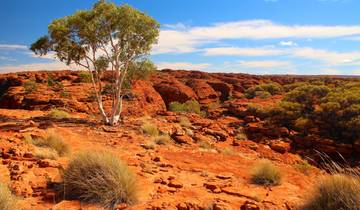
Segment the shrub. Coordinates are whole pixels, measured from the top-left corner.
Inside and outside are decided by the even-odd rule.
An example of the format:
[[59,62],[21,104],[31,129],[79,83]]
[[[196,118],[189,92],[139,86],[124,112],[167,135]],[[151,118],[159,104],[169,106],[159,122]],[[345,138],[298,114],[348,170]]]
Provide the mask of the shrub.
[[195,113],[200,115],[202,116],[206,115],[204,114],[206,113],[201,111],[201,107],[198,101],[194,100],[190,100],[184,103],[174,102],[172,102],[169,105],[170,112],[171,111],[176,112],[180,112]]
[[171,143],[171,137],[168,135],[162,135],[155,137],[154,141],[156,143],[154,144],[161,145],[165,145],[169,143],[170,141]]
[[26,94],[27,93],[32,93],[36,91],[37,89],[37,85],[35,81],[33,80],[29,80],[27,81],[23,84],[23,86]]
[[78,75],[79,77],[81,82],[86,83],[90,83],[92,82],[91,75],[89,73],[83,72]]
[[341,174],[335,174],[330,176],[322,178],[315,186],[314,192],[310,194],[310,195],[306,203],[301,209],[306,210],[324,210],[322,209],[331,210],[345,209],[348,210],[360,210],[360,182],[359,177],[353,177],[349,175]]
[[115,89],[112,84],[107,84],[103,87],[102,92],[103,95],[109,94],[113,94],[115,90]]
[[54,86],[54,85],[56,82],[52,76],[50,75],[49,74],[47,81],[47,85],[50,87]]
[[251,176],[252,181],[257,184],[264,185],[279,185],[281,182],[282,177],[281,173],[277,167],[269,160],[264,159],[258,162],[253,169]]
[[159,132],[157,126],[148,122],[145,122],[141,127],[142,132],[145,134],[152,136],[158,136],[159,134]]
[[58,155],[62,156],[66,155],[70,153],[70,146],[66,143],[63,141],[62,137],[54,133],[49,133],[46,138],[40,138],[33,140],[34,145],[40,147],[44,147],[49,148],[55,150],[58,154]]
[[256,91],[255,93],[255,97],[259,97],[261,99],[266,99],[272,96],[271,95],[269,92],[265,91]]
[[17,209],[16,206],[17,201],[15,197],[14,197],[9,189],[6,185],[2,184],[0,184],[0,209],[3,210],[12,210]]
[[266,84],[263,84],[254,86],[247,89],[244,94],[246,98],[251,99],[257,97],[269,97],[272,95],[280,94],[282,91],[282,87],[277,83],[270,83]]
[[61,119],[70,118],[70,115],[66,112],[61,110],[55,109],[51,109],[47,115],[47,117],[55,119]]
[[186,117],[181,117],[179,120],[179,124],[184,127],[188,127],[192,126],[192,125],[188,118]]
[[126,165],[114,156],[108,153],[90,152],[78,154],[74,159],[71,160],[67,169],[65,169],[63,177],[64,183],[64,188],[66,197],[74,199],[79,199],[84,202],[90,203],[99,204],[107,208],[113,209],[116,205],[121,203],[134,204],[137,200],[137,193],[136,180],[134,175]]

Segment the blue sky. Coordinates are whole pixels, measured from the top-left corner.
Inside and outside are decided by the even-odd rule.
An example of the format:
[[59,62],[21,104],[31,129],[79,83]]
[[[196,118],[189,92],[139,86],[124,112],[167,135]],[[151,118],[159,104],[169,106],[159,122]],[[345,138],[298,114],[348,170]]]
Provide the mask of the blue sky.
[[[151,56],[152,60],[161,68],[186,69],[200,70],[212,72],[240,72],[256,74],[335,74],[360,75],[360,0],[224,0],[220,1],[210,0],[114,0],[116,4],[127,3],[147,13],[161,23],[161,30],[158,45],[154,46]],[[32,54],[28,49],[29,45],[39,37],[47,33],[47,26],[53,19],[69,15],[80,9],[89,9],[97,1],[93,0],[0,0],[0,72],[36,70],[52,70],[69,68],[48,56],[40,58]]]

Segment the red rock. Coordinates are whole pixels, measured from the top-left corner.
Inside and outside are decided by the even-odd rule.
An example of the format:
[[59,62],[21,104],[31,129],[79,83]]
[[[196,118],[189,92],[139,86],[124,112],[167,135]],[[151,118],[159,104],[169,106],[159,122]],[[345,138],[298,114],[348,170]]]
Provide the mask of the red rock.
[[171,180],[168,185],[169,187],[176,188],[182,188],[183,186],[183,184],[175,180]]
[[283,154],[290,151],[291,148],[290,143],[285,142],[281,141],[271,141],[270,145],[269,145],[272,150],[273,148],[273,150],[282,154]]

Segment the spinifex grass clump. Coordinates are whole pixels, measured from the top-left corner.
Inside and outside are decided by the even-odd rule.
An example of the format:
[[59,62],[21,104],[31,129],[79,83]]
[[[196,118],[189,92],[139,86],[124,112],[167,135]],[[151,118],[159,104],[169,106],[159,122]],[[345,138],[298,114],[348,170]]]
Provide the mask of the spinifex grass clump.
[[145,134],[155,137],[159,135],[159,131],[156,125],[153,124],[149,122],[144,122],[142,126],[141,127],[142,132]]
[[278,168],[269,160],[265,159],[258,162],[253,169],[252,174],[252,181],[257,184],[264,185],[278,185],[281,183],[282,175]]
[[70,114],[69,114],[66,112],[61,110],[55,109],[51,109],[47,115],[47,117],[55,119],[61,119],[70,118]]
[[126,165],[114,156],[108,153],[89,152],[79,154],[72,160],[70,162],[68,167],[64,172],[63,178],[65,194],[68,198],[79,199],[84,202],[98,204],[110,209],[121,203],[134,204],[137,200],[137,193],[136,180],[134,175]]
[[2,184],[0,184],[0,210],[12,210],[17,209],[16,207],[16,203],[17,201],[15,197],[12,194],[8,188],[8,187]]
[[325,168],[330,174],[326,176],[320,178],[316,183],[312,192],[308,194],[307,199],[305,203],[301,208],[303,210],[324,210],[322,209],[331,210],[345,209],[348,210],[360,210],[360,170],[351,168],[347,166],[340,165],[332,161],[329,161],[329,158],[325,156],[325,162],[326,160]]
[[32,141],[35,146],[48,148],[53,151],[56,151],[59,156],[64,156],[70,153],[70,146],[66,143],[64,141],[62,137],[55,133],[51,132],[47,134],[48,135],[44,138],[39,138],[35,139]]

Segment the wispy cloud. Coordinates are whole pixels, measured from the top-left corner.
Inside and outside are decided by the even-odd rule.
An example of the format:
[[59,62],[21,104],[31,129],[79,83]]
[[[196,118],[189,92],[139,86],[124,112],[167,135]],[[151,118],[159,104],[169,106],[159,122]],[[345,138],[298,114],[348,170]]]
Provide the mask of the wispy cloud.
[[298,46],[298,44],[292,41],[282,41],[278,44],[281,46],[287,46],[291,47]]
[[16,59],[10,57],[4,56],[0,56],[0,62],[1,60],[4,61],[16,61]]
[[198,63],[180,62],[158,62],[156,64],[158,68],[159,69],[163,69],[168,68],[178,70],[203,70],[208,68],[212,65],[208,63]]
[[0,49],[10,50],[23,49],[28,49],[28,46],[23,45],[11,44],[0,44]]
[[291,68],[292,66],[292,64],[291,63],[287,61],[269,60],[264,60],[262,61],[241,61],[239,62],[239,66],[246,68]]
[[207,43],[230,39],[234,40],[239,39],[259,40],[264,39],[280,39],[284,38],[303,39],[320,39],[341,37],[350,36],[360,36],[360,25],[296,25],[285,25],[276,23],[269,20],[250,20],[246,21],[238,21],[234,22],[218,23],[208,26],[202,26],[190,27],[179,24],[175,27],[162,29],[160,33],[159,42],[154,48],[154,54],[169,53],[188,53],[196,51],[198,46]]
[[231,47],[219,47],[217,48],[205,48],[203,51],[204,55],[209,56],[217,56],[221,55],[234,56],[271,56],[284,54],[284,51],[280,49],[276,49],[272,47],[267,47],[251,48]]
[[75,70],[80,69],[76,66],[72,65],[73,66],[68,66],[63,63],[59,62],[52,62],[50,63],[36,63],[26,64],[14,65],[10,65],[0,66],[0,72],[10,72],[29,71],[49,70],[67,70],[72,69],[70,70]]

